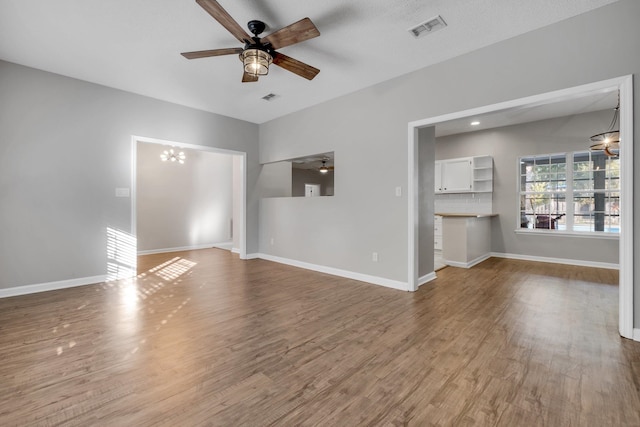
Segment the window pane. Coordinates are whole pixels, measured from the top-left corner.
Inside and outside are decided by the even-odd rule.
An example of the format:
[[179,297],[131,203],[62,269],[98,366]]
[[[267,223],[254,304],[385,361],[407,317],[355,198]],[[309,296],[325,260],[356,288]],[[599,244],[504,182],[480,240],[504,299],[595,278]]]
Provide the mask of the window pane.
[[[574,176],[573,189],[576,190],[591,190],[592,188],[592,181],[588,178],[581,178]],[[577,172],[576,175],[578,174]]]
[[615,233],[619,233],[620,229],[620,219],[619,202],[620,194],[617,192],[607,193],[605,205],[605,214],[606,218],[605,223],[605,227],[604,231],[609,232]]
[[590,213],[574,217],[574,231],[578,231],[585,232],[594,231],[594,217]]
[[556,223],[555,226],[557,230],[567,230],[566,217],[567,216],[563,214],[562,216],[558,215],[556,219]]
[[527,212],[521,209],[520,214],[520,227],[523,228],[532,228],[532,215],[527,214]]
[[528,157],[520,159],[521,171],[521,190],[527,194],[521,194],[520,203],[520,228],[526,228],[553,229],[566,228],[565,220],[566,204],[564,192],[566,191],[566,155],[561,154]]
[[[554,230],[567,230],[566,214],[570,210],[573,214],[573,231],[619,233],[619,191],[620,187],[619,158],[606,156],[603,152],[587,151],[572,153],[573,163],[571,170],[567,170],[566,155],[560,154],[533,156],[520,159],[520,227]],[[574,201],[567,207],[565,195],[569,191]],[[567,188],[567,174],[572,174],[573,188]]]
[[605,189],[610,190],[619,190],[620,188],[620,183],[619,179],[607,179],[605,185]]
[[620,162],[619,158],[610,158],[607,160],[607,164],[606,168],[607,172],[607,177],[616,177],[616,178],[620,176]]
[[574,231],[593,231],[593,226],[594,200],[593,193],[577,193],[574,194]]

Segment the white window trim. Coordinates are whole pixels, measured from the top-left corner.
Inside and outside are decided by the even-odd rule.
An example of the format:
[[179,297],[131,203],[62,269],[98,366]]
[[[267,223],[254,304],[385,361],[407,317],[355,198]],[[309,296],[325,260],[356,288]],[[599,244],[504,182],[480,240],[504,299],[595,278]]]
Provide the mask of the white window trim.
[[521,228],[513,230],[516,234],[531,235],[560,236],[566,237],[593,238],[602,239],[619,240],[620,233],[600,232],[602,231],[584,232],[575,231],[555,230],[555,231],[540,229],[529,229]]

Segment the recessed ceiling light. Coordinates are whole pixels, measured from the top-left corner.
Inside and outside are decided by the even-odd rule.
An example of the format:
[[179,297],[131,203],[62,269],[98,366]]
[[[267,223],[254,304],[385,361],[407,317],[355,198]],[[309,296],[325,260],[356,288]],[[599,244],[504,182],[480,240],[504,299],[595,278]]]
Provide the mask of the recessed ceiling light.
[[474,121],[469,124],[472,126],[477,126],[481,123],[478,121]]

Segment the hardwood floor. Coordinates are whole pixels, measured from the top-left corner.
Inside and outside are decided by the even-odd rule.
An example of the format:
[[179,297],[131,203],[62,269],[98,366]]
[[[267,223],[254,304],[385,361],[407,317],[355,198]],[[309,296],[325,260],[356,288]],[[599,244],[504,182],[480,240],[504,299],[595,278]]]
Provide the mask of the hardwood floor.
[[139,278],[0,300],[0,426],[36,425],[167,426],[313,425],[344,426],[375,425],[640,426],[640,344],[617,336],[617,271],[498,259],[491,259],[471,269],[446,268],[414,294],[259,260],[241,261],[227,251],[214,249],[139,257]]

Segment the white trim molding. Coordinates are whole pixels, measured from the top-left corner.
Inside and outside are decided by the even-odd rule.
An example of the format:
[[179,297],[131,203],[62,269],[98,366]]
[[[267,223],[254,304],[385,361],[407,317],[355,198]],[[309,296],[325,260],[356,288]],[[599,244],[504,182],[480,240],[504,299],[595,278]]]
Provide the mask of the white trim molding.
[[309,270],[330,274],[336,276],[352,279],[373,284],[400,290],[408,291],[407,283],[385,278],[339,269],[331,267],[313,264],[296,260],[260,253],[259,258],[266,260]]
[[619,233],[597,232],[580,232],[555,230],[537,229],[524,229],[515,229],[513,232],[517,234],[528,235],[566,237],[589,238],[613,240],[619,240]]
[[432,272],[420,277],[418,280],[418,286],[421,286],[436,279],[437,277],[435,271],[433,272]]
[[460,262],[443,259],[443,262],[449,266],[461,268],[470,268],[488,259],[493,255],[489,253],[488,253],[474,259],[465,263],[464,262]]
[[409,154],[407,199],[408,201],[408,250],[407,254],[408,258],[408,264],[407,287],[409,291],[417,291],[419,284],[418,270],[419,262],[419,256],[417,243],[419,234],[419,217],[418,213],[419,201],[419,160],[418,151],[419,131],[419,127],[412,127],[410,123],[409,128],[409,145],[408,150]]
[[640,342],[640,328],[637,328],[633,329],[633,340],[636,341]]
[[95,284],[104,283],[107,279],[107,275],[100,275],[98,276],[86,277],[59,281],[28,285],[13,287],[12,288],[0,289],[0,298],[5,298],[10,297],[50,291]]
[[[238,214],[239,218],[239,251],[240,259],[249,259],[246,255],[246,250],[247,244],[246,239],[247,233],[246,229],[247,215],[247,153],[245,152],[226,149],[203,145],[199,145],[135,135],[131,135],[131,234],[137,236],[137,222],[136,218],[137,212],[136,204],[137,194],[137,182],[136,178],[137,172],[137,143],[139,142],[173,146],[183,148],[236,156],[241,156],[240,182],[242,203]],[[140,254],[149,252],[141,251]]]
[[[418,254],[417,245],[416,221],[418,206],[415,195],[418,190],[417,167],[417,149],[419,129],[431,126],[447,121],[518,108],[542,106],[579,97],[586,94],[619,91],[620,97],[620,129],[621,137],[624,141],[620,148],[621,198],[620,202],[621,222],[621,231],[619,241],[619,334],[626,338],[633,338],[634,296],[633,266],[634,256],[633,238],[634,234],[633,185],[633,119],[633,74],[619,77],[503,102],[428,118],[408,123],[408,238],[407,244],[408,250],[407,270],[408,288],[413,291],[417,282],[417,257],[429,254]],[[559,260],[551,258],[549,262],[558,262]],[[603,262],[599,267],[609,268]]]
[[491,257],[530,261],[578,266],[600,268],[618,270],[620,265],[614,263],[610,263],[591,261],[569,259],[549,257],[504,253],[492,252]]
[[249,260],[256,259],[260,259],[261,257],[259,253],[251,253],[245,255],[245,258],[239,257],[242,259]]
[[222,242],[218,243],[213,243],[197,245],[185,246],[182,247],[164,248],[148,250],[138,251],[136,255],[146,255],[164,253],[184,251],[206,249],[213,248],[217,248],[227,250],[231,250],[232,242]]
[[633,338],[634,316],[634,245],[633,240],[634,232],[633,185],[634,177],[633,168],[634,164],[633,159],[633,122],[634,118],[633,109],[633,75],[620,78],[618,85],[620,97],[620,132],[623,142],[620,147],[620,181],[621,187],[620,208],[621,216],[619,248],[619,261],[620,265],[619,282],[619,330],[622,337]]

